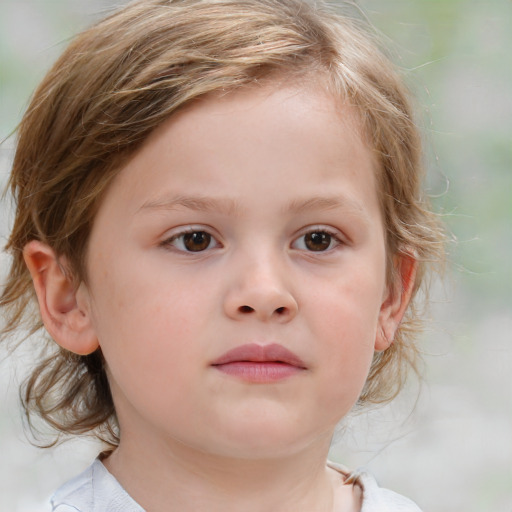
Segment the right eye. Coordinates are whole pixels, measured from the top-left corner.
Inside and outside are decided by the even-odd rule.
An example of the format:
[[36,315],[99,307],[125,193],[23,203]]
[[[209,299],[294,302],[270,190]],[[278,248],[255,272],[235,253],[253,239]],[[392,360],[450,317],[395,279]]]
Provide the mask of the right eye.
[[170,246],[180,251],[187,252],[201,252],[218,246],[218,243],[210,233],[202,230],[191,230],[185,232],[179,233],[164,241],[162,245],[166,246]]

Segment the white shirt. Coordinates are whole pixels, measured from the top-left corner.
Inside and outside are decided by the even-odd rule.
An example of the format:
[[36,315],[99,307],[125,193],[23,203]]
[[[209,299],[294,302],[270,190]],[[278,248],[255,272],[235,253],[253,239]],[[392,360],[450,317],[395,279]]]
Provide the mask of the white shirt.
[[[132,499],[115,478],[106,468],[98,458],[92,465],[82,473],[59,488],[51,499],[52,511],[57,512],[145,512],[143,508]],[[389,490],[380,488],[373,476],[362,470],[351,473],[342,466],[329,462],[329,466],[335,469],[361,487],[363,496],[361,512],[421,512],[419,508],[410,500]]]

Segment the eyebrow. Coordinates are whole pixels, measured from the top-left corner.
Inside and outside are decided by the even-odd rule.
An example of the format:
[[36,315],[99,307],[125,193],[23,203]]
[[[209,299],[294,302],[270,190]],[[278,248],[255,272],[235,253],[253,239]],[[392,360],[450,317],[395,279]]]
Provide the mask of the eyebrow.
[[145,202],[138,211],[151,210],[174,210],[181,207],[192,210],[209,213],[222,213],[228,215],[239,214],[240,208],[236,201],[228,198],[216,198],[201,196],[192,196],[178,195],[172,197],[153,200]]
[[348,197],[335,195],[337,196],[317,196],[310,198],[292,200],[285,209],[285,211],[289,211],[296,214],[304,212],[323,210],[343,209],[343,210],[352,212],[356,214],[366,216],[365,210],[360,203]]
[[[216,198],[204,196],[194,196],[178,195],[149,201],[143,204],[138,211],[151,210],[159,211],[160,210],[172,210],[183,208],[206,213],[218,213],[228,215],[241,215],[243,211],[242,205],[234,199],[228,198]],[[313,211],[322,211],[340,209],[348,213],[352,213],[363,218],[367,218],[367,213],[360,203],[348,197],[335,195],[337,196],[317,196],[306,198],[300,198],[293,200],[283,207],[282,213],[290,213],[294,214],[307,213]]]

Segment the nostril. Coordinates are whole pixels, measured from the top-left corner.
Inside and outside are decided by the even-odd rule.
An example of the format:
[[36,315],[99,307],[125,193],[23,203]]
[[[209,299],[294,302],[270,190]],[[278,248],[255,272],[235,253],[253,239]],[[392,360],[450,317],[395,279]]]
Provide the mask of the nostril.
[[251,307],[246,305],[239,307],[239,311],[242,313],[250,313],[254,311],[255,310]]
[[286,312],[286,308],[284,307],[280,307],[275,310],[275,312],[279,315],[281,315],[285,313]]

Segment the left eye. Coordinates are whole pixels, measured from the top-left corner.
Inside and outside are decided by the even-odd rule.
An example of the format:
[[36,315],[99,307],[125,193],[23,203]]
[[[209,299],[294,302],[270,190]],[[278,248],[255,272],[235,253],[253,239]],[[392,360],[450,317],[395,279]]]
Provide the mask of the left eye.
[[172,246],[180,251],[189,252],[201,252],[214,247],[218,244],[212,235],[205,231],[197,230],[178,234],[165,241],[165,245]]
[[307,233],[298,238],[293,245],[294,248],[304,250],[316,252],[323,252],[332,249],[341,243],[335,235],[323,230],[316,230]]

